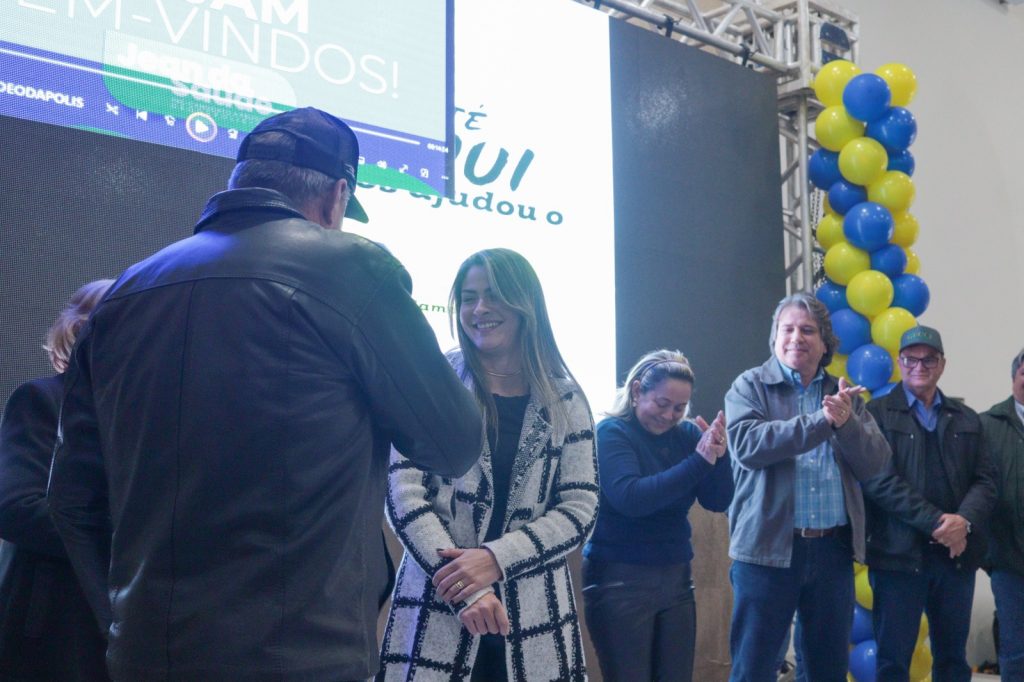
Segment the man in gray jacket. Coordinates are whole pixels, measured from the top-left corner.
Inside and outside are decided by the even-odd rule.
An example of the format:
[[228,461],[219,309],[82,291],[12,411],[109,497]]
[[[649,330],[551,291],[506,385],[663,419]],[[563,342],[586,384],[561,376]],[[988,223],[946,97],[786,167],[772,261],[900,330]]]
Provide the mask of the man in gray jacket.
[[879,472],[891,456],[888,445],[858,395],[862,390],[824,372],[838,346],[825,306],[810,294],[800,293],[781,300],[774,313],[770,341],[774,357],[737,377],[726,397],[726,414],[736,489],[730,512],[730,555],[734,560],[730,576],[735,596],[731,632],[732,680],[750,682],[775,680],[777,655],[796,612],[801,624],[799,647],[807,678],[819,682],[845,682],[848,665],[848,647],[854,599],[852,559],[864,560],[864,501],[858,484]]

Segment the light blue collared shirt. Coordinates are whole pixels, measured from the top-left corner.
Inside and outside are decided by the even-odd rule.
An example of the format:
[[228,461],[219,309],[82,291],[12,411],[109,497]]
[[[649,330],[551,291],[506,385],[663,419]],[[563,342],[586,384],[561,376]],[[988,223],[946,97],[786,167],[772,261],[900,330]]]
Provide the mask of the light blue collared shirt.
[[1024,404],[1020,403],[1015,400],[1015,407],[1017,416],[1018,416],[1024,425]]
[[[813,449],[796,456],[794,528],[830,528],[848,523],[841,477],[829,439],[825,440]],[[804,387],[799,373],[780,362],[781,369],[788,382],[795,387],[798,393],[798,408],[801,414],[812,414],[822,409],[824,373],[821,369],[808,386]]]
[[942,402],[942,398],[941,391],[937,390],[931,408],[927,407],[907,388],[905,384],[901,384],[908,402],[918,423],[927,431],[933,432],[936,428]]

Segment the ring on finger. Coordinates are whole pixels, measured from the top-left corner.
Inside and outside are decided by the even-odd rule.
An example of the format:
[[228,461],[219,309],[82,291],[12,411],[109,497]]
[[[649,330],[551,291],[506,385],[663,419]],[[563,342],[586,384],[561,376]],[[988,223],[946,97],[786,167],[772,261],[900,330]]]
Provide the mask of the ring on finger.
[[460,579],[454,585],[454,586],[458,591],[462,591],[465,587],[465,586],[464,582]]

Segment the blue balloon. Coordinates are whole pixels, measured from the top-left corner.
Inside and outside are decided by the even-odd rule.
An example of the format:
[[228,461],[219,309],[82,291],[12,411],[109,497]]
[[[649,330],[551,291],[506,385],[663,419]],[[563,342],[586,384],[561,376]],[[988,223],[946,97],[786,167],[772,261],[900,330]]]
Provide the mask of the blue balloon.
[[917,127],[916,120],[910,111],[902,107],[891,107],[880,117],[867,124],[865,134],[881,143],[886,149],[890,153],[906,150],[913,143],[917,133]]
[[849,242],[858,248],[868,251],[874,251],[888,244],[893,235],[894,226],[892,214],[886,207],[877,203],[865,201],[852,207],[845,215],[843,223],[844,234]]
[[850,116],[862,121],[870,122],[884,115],[889,108],[891,93],[887,83],[878,75],[871,73],[863,73],[852,78],[847,84],[843,92],[843,104]]
[[808,162],[808,177],[816,187],[826,191],[835,183],[843,179],[838,164],[839,153],[822,148],[813,153]]
[[852,207],[867,200],[867,192],[864,187],[850,183],[845,180],[839,180],[830,187],[828,191],[829,202],[833,210],[840,215],[844,215]]
[[924,280],[914,274],[904,274],[893,279],[894,295],[892,306],[904,308],[917,317],[924,313],[930,303],[930,291]]
[[876,682],[876,666],[877,646],[874,639],[869,639],[858,644],[850,651],[850,671],[857,682]]
[[844,354],[850,354],[856,349],[871,342],[871,325],[867,318],[849,308],[844,308],[831,314],[831,318],[833,329],[840,342],[838,352]]
[[872,399],[880,398],[885,396],[889,394],[898,384],[898,382],[893,382],[887,384],[884,386],[871,392]]
[[851,632],[851,644],[855,645],[867,640],[873,639],[874,635],[873,632],[872,619],[870,611],[855,603]]
[[888,382],[893,370],[893,364],[892,359],[887,350],[877,345],[868,343],[859,347],[849,354],[846,367],[850,378],[857,384],[865,387],[870,391],[880,388]]
[[830,313],[834,313],[839,310],[849,307],[846,298],[846,288],[826,278],[825,282],[816,290],[815,295],[828,309]]
[[903,151],[889,152],[887,170],[894,171],[899,171],[904,173],[909,176],[913,175],[915,168],[915,159],[909,150],[904,149]]
[[888,244],[870,253],[871,270],[880,271],[891,279],[893,279],[903,274],[907,264],[907,257],[906,253],[899,245],[893,244]]

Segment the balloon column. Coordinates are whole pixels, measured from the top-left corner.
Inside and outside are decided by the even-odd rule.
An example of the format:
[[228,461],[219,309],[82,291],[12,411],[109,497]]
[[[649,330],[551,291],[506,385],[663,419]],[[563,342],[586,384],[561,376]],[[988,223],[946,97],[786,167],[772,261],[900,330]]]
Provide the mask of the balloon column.
[[[872,626],[872,616],[873,596],[868,577],[868,570],[866,566],[854,562],[855,588],[856,601],[851,631],[850,676],[856,682],[876,682],[876,660],[877,648]],[[922,616],[917,640],[911,661],[909,676],[910,682],[923,682],[930,680],[932,665],[932,656],[927,638],[929,631],[927,618]]]
[[813,83],[816,96],[826,107],[816,119],[815,132],[821,147],[809,159],[809,178],[814,185],[827,193],[826,212],[815,233],[824,251],[825,281],[815,294],[829,308],[840,348],[828,370],[834,376],[843,376],[867,389],[866,398],[879,397],[891,391],[900,377],[896,360],[900,337],[927,308],[930,296],[928,287],[918,275],[921,264],[911,248],[919,235],[918,220],[908,211],[914,199],[914,159],[909,149],[917,133],[916,119],[907,108],[916,91],[916,76],[905,64],[885,64],[874,73],[863,73],[851,61],[835,60],[822,67]]

